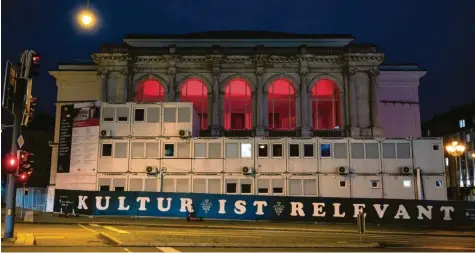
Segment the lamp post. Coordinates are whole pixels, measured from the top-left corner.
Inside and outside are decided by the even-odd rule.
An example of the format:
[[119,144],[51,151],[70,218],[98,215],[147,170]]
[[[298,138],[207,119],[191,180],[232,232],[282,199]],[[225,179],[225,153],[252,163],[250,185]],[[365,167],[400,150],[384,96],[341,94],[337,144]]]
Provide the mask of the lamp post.
[[456,170],[455,168],[456,175],[457,195],[457,197],[460,197],[460,178],[459,180],[460,175],[459,170],[458,157],[465,153],[465,146],[462,144],[456,141],[453,141],[452,143],[446,146],[446,150],[450,155],[454,156],[455,160],[455,164]]

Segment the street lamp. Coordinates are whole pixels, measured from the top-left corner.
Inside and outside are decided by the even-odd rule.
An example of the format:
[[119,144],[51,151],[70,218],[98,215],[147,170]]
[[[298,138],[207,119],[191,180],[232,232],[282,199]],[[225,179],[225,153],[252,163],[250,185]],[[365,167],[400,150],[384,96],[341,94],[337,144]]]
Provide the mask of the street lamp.
[[[459,198],[460,196],[460,181],[459,177],[460,175],[459,171],[458,158],[460,156],[464,153],[465,149],[465,146],[462,144],[456,141],[453,141],[452,143],[446,146],[446,150],[450,155],[454,156],[455,160],[455,165],[457,192]],[[473,153],[472,156],[473,158]]]
[[97,21],[97,16],[91,8],[89,8],[89,0],[87,0],[86,4],[86,8],[79,11],[77,15],[77,21],[81,28],[87,30],[93,29],[96,25]]

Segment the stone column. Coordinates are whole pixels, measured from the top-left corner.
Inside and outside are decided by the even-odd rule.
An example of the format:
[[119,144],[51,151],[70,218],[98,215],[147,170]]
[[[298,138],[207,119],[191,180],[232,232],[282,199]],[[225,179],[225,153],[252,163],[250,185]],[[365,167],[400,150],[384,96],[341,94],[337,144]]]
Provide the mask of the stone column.
[[166,99],[167,101],[171,102],[175,102],[177,98],[176,97],[175,89],[176,75],[176,68],[174,67],[169,67],[167,72],[168,76],[168,88],[167,86],[168,93]]
[[379,86],[378,82],[379,70],[377,69],[373,69],[369,71],[370,83],[370,102],[371,100],[370,109],[372,132],[373,137],[382,137],[383,135],[382,129],[380,125],[379,118],[379,107],[378,90]]
[[311,114],[311,108],[308,108],[308,101],[307,78],[308,70],[306,69],[301,69],[300,74],[300,94],[301,122],[301,133],[302,137],[307,137],[311,136],[311,130],[309,126],[309,109]]
[[349,101],[350,113],[350,124],[349,122],[350,128],[350,134],[352,137],[356,137],[360,136],[360,130],[358,114],[358,89],[356,77],[356,69],[349,69],[348,73],[349,91],[349,95],[350,103]]
[[264,116],[267,103],[264,102],[264,95],[263,91],[264,87],[263,80],[263,76],[264,72],[263,67],[257,67],[256,72],[256,108],[253,110],[256,110],[256,136],[265,136],[265,129]]
[[128,79],[129,81],[128,74],[128,69],[126,68],[121,71],[122,79],[122,85],[121,89],[118,89],[118,93],[120,93],[120,97],[119,95],[118,98],[117,102],[121,102],[125,103],[127,102],[128,92]]
[[108,102],[108,82],[107,84],[108,78],[108,71],[106,70],[99,70],[98,75],[100,76],[101,82],[101,100],[104,102]]
[[213,71],[212,96],[212,126],[211,128],[212,136],[219,136],[220,134],[220,112],[221,114],[219,99],[219,89],[220,89],[219,85],[220,71],[219,67],[213,67]]

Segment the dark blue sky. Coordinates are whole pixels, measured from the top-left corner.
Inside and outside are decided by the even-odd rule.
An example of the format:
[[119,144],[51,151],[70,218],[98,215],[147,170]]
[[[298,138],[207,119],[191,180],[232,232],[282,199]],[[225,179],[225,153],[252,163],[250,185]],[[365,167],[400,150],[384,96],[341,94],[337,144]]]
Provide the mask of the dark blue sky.
[[38,110],[53,113],[56,94],[55,81],[47,74],[47,70],[55,69],[59,61],[70,61],[74,59],[89,59],[90,54],[98,50],[101,43],[110,42],[119,42],[123,35],[135,33],[185,33],[209,30],[268,30],[299,33],[352,33],[358,42],[376,43],[385,54],[387,63],[418,63],[429,72],[422,80],[420,90],[421,111],[423,119],[429,119],[433,114],[448,110],[450,107],[468,102],[475,96],[475,0],[330,0],[326,1],[314,0],[250,0],[228,1],[209,0],[205,1],[189,0],[91,0],[91,5],[99,11],[102,19],[102,28],[95,34],[82,34],[73,27],[73,13],[79,6],[85,5],[85,1],[73,0],[4,0],[2,4],[2,77],[4,62],[8,59],[16,61],[24,48],[31,48],[42,55],[42,67],[41,76],[34,83],[34,93],[39,97]]

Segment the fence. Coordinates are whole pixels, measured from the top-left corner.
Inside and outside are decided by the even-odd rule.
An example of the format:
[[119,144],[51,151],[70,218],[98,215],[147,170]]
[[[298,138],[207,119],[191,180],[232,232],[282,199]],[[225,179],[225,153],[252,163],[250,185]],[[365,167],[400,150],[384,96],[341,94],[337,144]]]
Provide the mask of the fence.
[[[27,187],[28,191],[27,195],[24,195],[24,189],[22,188],[17,188],[16,201],[16,206],[18,207],[22,207],[22,205],[25,209],[29,209],[44,212],[46,211],[47,195],[47,189],[45,188],[41,188]],[[24,199],[24,204],[23,201],[23,197]]]
[[393,199],[324,198],[302,197],[271,196],[229,195],[184,193],[146,192],[109,192],[87,191],[61,190],[56,189],[54,199],[54,211],[97,216],[137,216],[170,217],[185,217],[190,213],[194,213],[197,217],[212,219],[288,221],[347,223],[353,223],[359,213],[365,213],[367,223],[376,224],[391,224],[437,226],[470,226],[475,227],[475,204],[467,202],[441,201],[428,201]]

